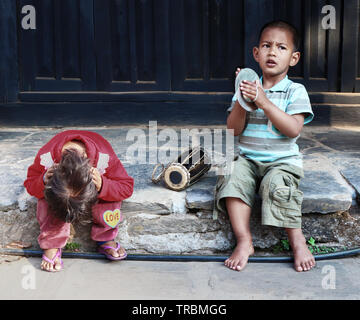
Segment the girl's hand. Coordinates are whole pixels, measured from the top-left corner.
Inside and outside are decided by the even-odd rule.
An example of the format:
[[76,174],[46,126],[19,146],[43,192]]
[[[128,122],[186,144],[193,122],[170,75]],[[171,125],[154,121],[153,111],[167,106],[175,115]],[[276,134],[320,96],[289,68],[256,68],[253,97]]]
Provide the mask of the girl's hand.
[[242,69],[238,67],[235,72],[235,77],[237,77],[237,76],[241,70]]
[[44,184],[46,185],[48,183],[50,179],[53,175],[55,170],[58,166],[60,164],[54,163],[46,172],[44,176]]
[[90,170],[90,171],[92,175],[92,180],[95,185],[96,188],[98,192],[101,190],[102,184],[102,178],[97,168],[92,167]]

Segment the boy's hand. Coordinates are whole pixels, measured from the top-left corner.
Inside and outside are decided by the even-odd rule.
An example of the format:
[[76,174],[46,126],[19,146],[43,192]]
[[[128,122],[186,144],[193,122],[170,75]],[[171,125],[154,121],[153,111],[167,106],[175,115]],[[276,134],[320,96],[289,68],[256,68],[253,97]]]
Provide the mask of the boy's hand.
[[263,109],[263,107],[262,107],[268,100],[264,91],[259,81],[258,80],[254,82],[253,82],[245,80],[241,82],[240,87],[241,93],[242,93],[244,97],[246,97],[250,99],[255,103],[257,107]]
[[44,176],[44,184],[46,185],[49,181],[52,176],[53,176],[54,172],[54,171],[58,166],[60,164],[54,163],[46,172]]
[[92,167],[90,170],[90,171],[92,175],[92,180],[95,185],[96,188],[98,192],[101,190],[102,184],[102,178],[97,168]]
[[235,79],[239,73],[241,70],[242,69],[238,67],[235,72]]

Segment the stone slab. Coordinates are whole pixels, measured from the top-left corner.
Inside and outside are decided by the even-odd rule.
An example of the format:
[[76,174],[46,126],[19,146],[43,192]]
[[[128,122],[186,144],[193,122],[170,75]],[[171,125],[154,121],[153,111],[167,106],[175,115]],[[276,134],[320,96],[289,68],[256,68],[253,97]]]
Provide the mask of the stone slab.
[[127,213],[142,212],[161,214],[179,213],[186,214],[185,197],[185,192],[175,192],[164,188],[159,186],[153,186],[152,188],[148,188],[139,190],[134,190],[133,194],[130,198],[123,201],[122,207],[122,211]]
[[[304,167],[305,177],[301,180],[300,189],[304,195],[302,210],[303,214],[312,212],[319,213],[329,213],[348,210],[352,204],[354,190],[349,185],[341,175],[338,169],[325,157],[317,155],[306,155],[304,158]],[[214,197],[213,193],[216,182],[216,177],[206,177],[200,181],[195,185],[187,190],[186,199],[186,204],[188,209],[207,210],[212,210]]]
[[358,152],[360,149],[360,131],[355,131],[336,129],[332,128],[326,132],[314,132],[313,135],[314,139],[315,139],[322,144],[336,151],[347,152]]
[[359,199],[360,191],[360,149],[359,152],[353,152],[345,154],[343,153],[332,153],[328,155],[329,160],[339,169],[339,171],[347,182],[351,185],[355,192],[355,197],[356,195]]
[[360,196],[360,173],[359,169],[355,167],[356,168],[350,168],[342,170],[341,169],[341,173],[348,182],[352,185],[356,192],[358,199]]
[[302,206],[302,213],[309,213],[311,212],[324,214],[329,213],[348,210],[352,204],[352,190],[348,188],[348,186],[336,180],[336,179],[332,173],[321,171],[307,171],[300,185],[300,190],[302,190],[304,194],[304,198]]
[[304,198],[302,208],[302,213],[308,213],[312,212],[323,213],[335,212],[348,210],[352,206],[353,190],[341,175],[337,167],[336,167],[325,157],[321,155],[306,155],[304,158],[304,173],[305,177],[301,180],[300,187],[304,194]]
[[208,174],[204,176],[195,184],[187,189],[186,190],[186,207],[191,210],[204,210],[210,211],[213,209],[214,199],[214,188],[216,184],[217,178],[212,171],[213,175]]
[[193,189],[194,191],[193,192],[189,191],[187,191],[186,196],[186,207],[189,209],[207,210],[211,210],[213,206],[214,199],[213,188],[208,188],[210,189]]

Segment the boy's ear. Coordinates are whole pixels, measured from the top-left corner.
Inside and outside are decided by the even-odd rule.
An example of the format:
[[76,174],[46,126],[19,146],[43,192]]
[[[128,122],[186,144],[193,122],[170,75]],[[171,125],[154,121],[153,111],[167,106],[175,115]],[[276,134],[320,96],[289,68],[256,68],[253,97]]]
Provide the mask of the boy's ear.
[[300,52],[296,51],[297,52],[293,52],[292,55],[290,62],[290,66],[292,67],[296,65],[299,62],[300,58],[300,54],[301,56]]
[[259,48],[255,46],[254,48],[253,46],[253,56],[256,62],[259,62]]

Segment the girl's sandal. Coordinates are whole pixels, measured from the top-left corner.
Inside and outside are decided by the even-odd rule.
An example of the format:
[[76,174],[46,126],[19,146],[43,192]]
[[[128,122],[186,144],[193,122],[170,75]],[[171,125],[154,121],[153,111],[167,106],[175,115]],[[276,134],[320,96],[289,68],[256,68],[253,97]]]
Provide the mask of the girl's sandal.
[[112,255],[105,251],[108,249],[112,249],[116,251],[118,251],[120,248],[121,246],[118,242],[116,247],[117,248],[115,248],[111,246],[103,246],[105,245],[99,246],[98,251],[99,253],[104,254],[107,259],[115,261],[120,260],[122,260],[126,258],[127,257],[127,253],[125,251],[125,254],[121,256],[117,257],[112,256]]
[[[42,268],[42,270],[49,272],[57,272],[62,270],[63,268],[63,262],[61,258],[62,253],[62,249],[60,248],[58,248],[56,253],[53,259],[47,258],[45,254],[42,255],[42,259],[51,264],[54,267],[50,270],[51,269]],[[55,262],[58,257],[60,261],[61,268],[57,270],[55,267],[56,262]]]

